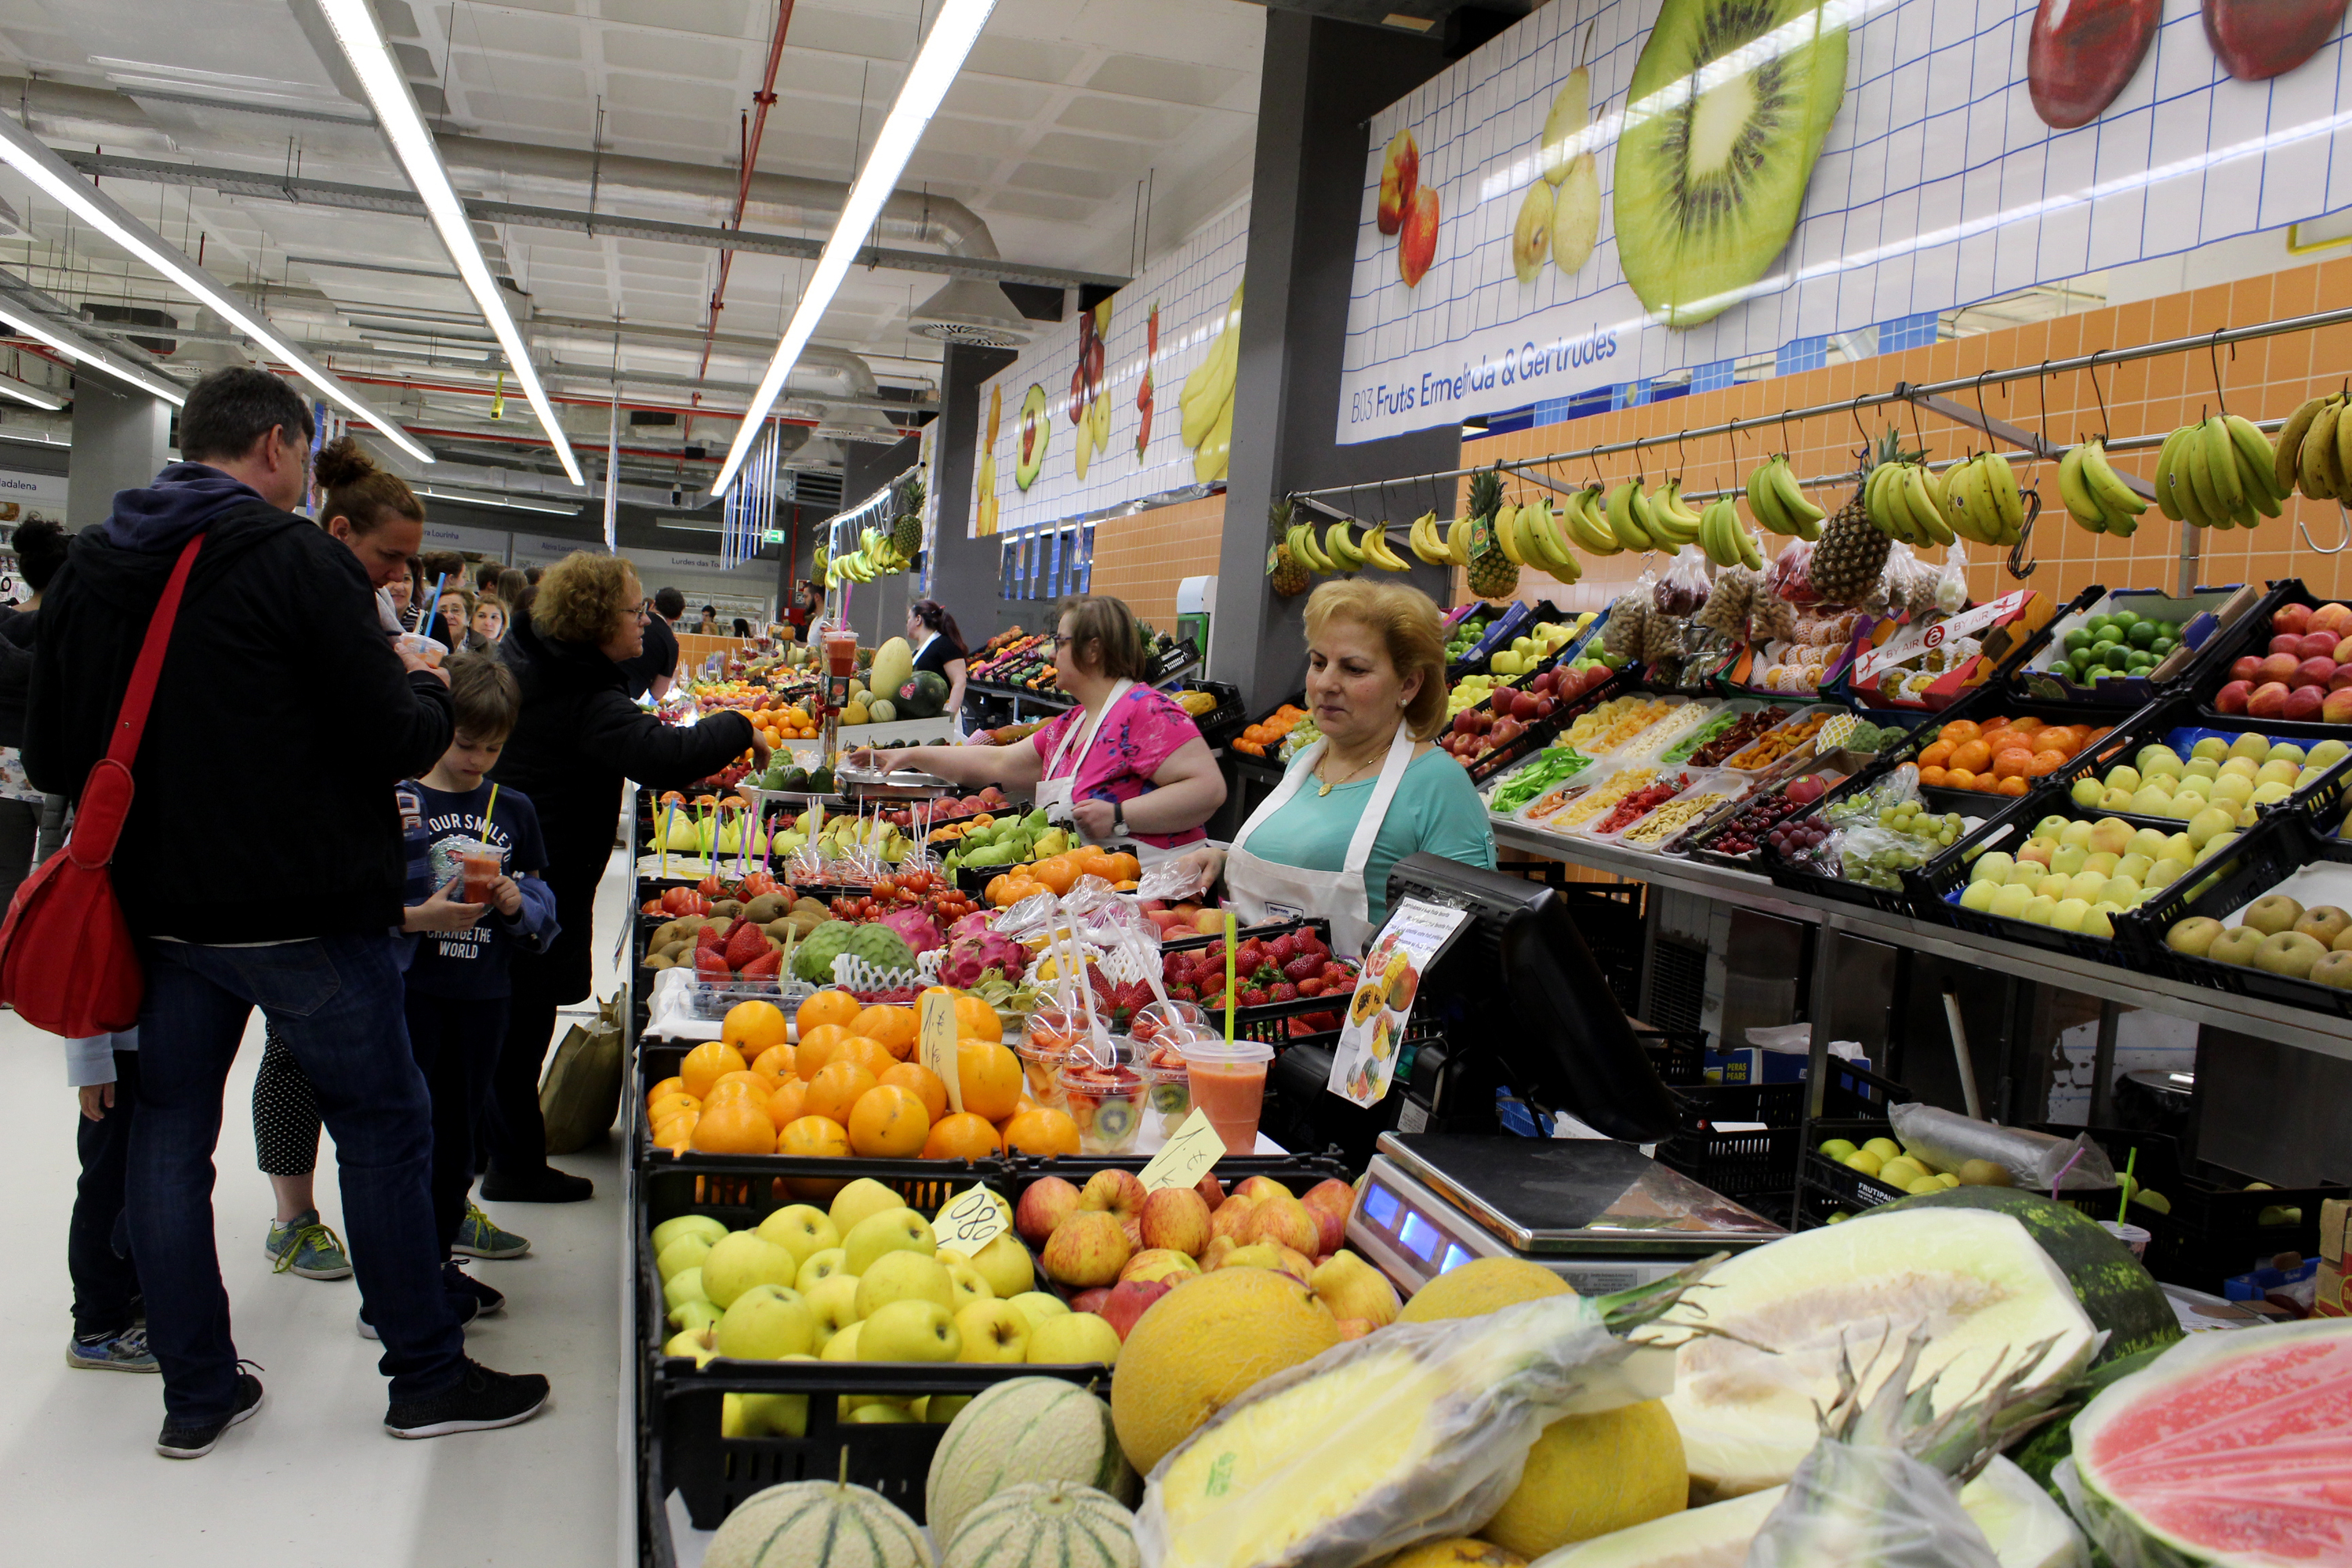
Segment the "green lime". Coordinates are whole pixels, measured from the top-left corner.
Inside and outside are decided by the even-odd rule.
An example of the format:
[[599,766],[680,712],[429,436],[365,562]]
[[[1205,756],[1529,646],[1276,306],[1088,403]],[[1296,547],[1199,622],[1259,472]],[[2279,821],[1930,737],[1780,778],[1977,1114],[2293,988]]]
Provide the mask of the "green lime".
[[2114,625],[2114,616],[2104,614],[2091,616],[2084,624],[2084,627],[2095,638],[2099,633],[2111,629]]
[[2067,656],[2067,661],[2074,671],[2079,673],[2090,666],[2094,658],[2094,651],[2086,647],[2074,650]]
[[2160,636],[2171,639],[2177,644],[2181,637],[2181,624],[2174,621],[2165,620],[2158,623]]
[[2158,662],[2156,656],[2144,650],[2137,650],[2131,655],[2126,667],[2129,671],[2136,673],[2154,668]]
[[2145,648],[2150,646],[2160,634],[2159,623],[2141,621],[2129,627],[2126,637],[2135,647]]
[[2111,624],[2119,630],[2127,632],[2130,628],[2139,623],[2140,618],[2135,612],[2125,610],[2114,613],[2110,618]]
[[2093,641],[2092,634],[2079,626],[2066,634],[2062,645],[2064,651],[2070,655],[2080,648],[2087,647]]
[[2175,651],[2179,646],[2177,639],[2169,636],[2160,636],[2148,646],[2147,651],[2153,654],[2159,662]]

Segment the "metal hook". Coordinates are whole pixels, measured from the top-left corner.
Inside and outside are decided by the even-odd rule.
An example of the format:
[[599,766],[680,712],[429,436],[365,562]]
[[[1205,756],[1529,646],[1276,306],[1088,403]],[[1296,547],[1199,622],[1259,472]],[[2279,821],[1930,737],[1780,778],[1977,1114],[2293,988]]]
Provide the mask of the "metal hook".
[[1677,447],[1675,481],[1678,487],[1681,483],[1687,466],[1685,441],[1688,427],[1685,427],[1677,432],[1676,438]]
[[2048,414],[2047,395],[2049,375],[2048,365],[2050,362],[2046,357],[2036,378],[2040,408],[2040,437],[2042,453],[2053,449],[2048,434]]
[[1866,448],[1873,447],[1874,443],[1867,427],[1864,426],[1859,416],[1859,408],[1866,395],[1857,395],[1849,406],[1849,415],[1853,421]]
[[2338,500],[2339,517],[2345,531],[2345,537],[2335,548],[2318,547],[2308,532],[2307,523],[2299,518],[2296,525],[2306,545],[2318,553],[2332,555],[2342,552],[2347,546],[2352,546],[2352,510],[2347,510],[2343,502]]
[[2021,528],[2019,540],[2008,554],[2007,568],[2011,576],[2021,581],[2032,575],[2038,568],[2039,561],[2028,561],[2023,558],[2030,544],[2032,529],[2042,510],[2042,503],[2037,487],[2027,487],[2021,491],[2021,499],[2027,502],[2024,521]]
[[[2223,329],[2216,329],[2209,341],[2209,356],[2213,374],[2216,404],[2222,415],[2228,414],[2218,351]],[[2236,356],[2236,345],[2234,340],[2230,343],[2232,363]]]
[[1989,432],[1990,424],[1990,416],[1985,407],[1982,394],[1984,381],[1991,373],[1988,370],[1979,374],[1974,384],[1974,392],[1981,423],[1978,428]]
[[2085,368],[2101,413],[2102,419],[2100,441],[2103,447],[2112,440],[2111,416],[2105,403],[2104,394],[2096,376],[2096,356],[2098,351],[2094,351]]

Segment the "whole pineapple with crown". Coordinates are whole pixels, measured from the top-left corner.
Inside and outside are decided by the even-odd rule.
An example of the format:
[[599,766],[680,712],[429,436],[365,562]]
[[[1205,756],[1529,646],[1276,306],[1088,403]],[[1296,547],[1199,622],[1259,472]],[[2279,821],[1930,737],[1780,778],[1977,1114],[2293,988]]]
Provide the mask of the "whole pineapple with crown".
[[908,479],[899,494],[899,511],[894,521],[890,536],[891,548],[902,563],[909,563],[921,547],[923,528],[921,511],[925,500],[925,489],[919,472]]
[[1807,574],[1822,600],[1853,605],[1865,598],[1880,578],[1894,541],[1869,520],[1862,499],[1870,475],[1879,464],[1918,460],[1925,453],[1903,450],[1897,430],[1892,425],[1874,448],[1864,447],[1855,493],[1830,518],[1814,547]]
[[1274,592],[1279,596],[1288,598],[1305,591],[1310,581],[1308,570],[1289,543],[1287,535],[1293,521],[1292,502],[1286,499],[1270,506],[1268,517],[1271,540],[1267,559],[1266,574]]
[[1503,502],[1503,489],[1498,469],[1488,469],[1472,478],[1467,500],[1474,522],[1470,557],[1466,570],[1468,589],[1473,595],[1487,601],[1511,598],[1518,586],[1519,568],[1505,553],[1494,532],[1494,520]]

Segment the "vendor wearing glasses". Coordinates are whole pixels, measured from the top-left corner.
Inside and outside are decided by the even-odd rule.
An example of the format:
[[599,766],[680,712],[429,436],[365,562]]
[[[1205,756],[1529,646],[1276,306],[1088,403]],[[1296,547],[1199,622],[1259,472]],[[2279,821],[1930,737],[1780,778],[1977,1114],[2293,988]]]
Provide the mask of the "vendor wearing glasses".
[[1097,844],[1132,843],[1147,864],[1204,840],[1202,825],[1222,805],[1227,793],[1221,771],[1192,720],[1172,699],[1146,684],[1148,657],[1139,625],[1126,604],[1111,596],[1066,597],[1058,606],[1054,658],[1059,688],[1077,705],[1020,743],[1010,746],[923,746],[882,752],[860,750],[847,759],[854,767],[890,766],[928,772],[961,786],[1034,791],[1037,805]]
[[1427,595],[1412,588],[1352,579],[1327,582],[1311,595],[1304,617],[1309,649],[1305,700],[1320,737],[1294,758],[1282,782],[1244,825],[1229,850],[1203,846],[1181,858],[1202,889],[1224,881],[1226,900],[1244,925],[1311,914],[1328,917],[1335,951],[1359,954],[1385,921],[1390,870],[1404,856],[1425,851],[1491,870],[1496,855],[1487,814],[1461,763],[1432,743],[1447,718],[1443,617]]

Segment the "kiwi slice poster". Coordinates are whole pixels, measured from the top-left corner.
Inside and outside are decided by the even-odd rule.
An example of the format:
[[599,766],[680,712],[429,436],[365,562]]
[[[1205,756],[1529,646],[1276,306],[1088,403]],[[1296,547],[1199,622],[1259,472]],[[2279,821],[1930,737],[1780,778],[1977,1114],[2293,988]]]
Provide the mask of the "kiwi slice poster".
[[[1338,438],[1344,445],[1533,405],[1538,425],[1568,417],[1568,400],[1600,388],[1625,388],[1617,405],[1820,364],[1832,338],[1850,358],[1935,342],[1937,315],[2024,289],[2171,257],[2352,206],[2352,72],[2345,69],[2344,0],[1554,0],[1370,121],[1346,342]],[[2178,266],[2110,279],[2110,299],[2137,298],[2294,264],[2283,236],[2252,268],[2234,252],[2214,279]]]

